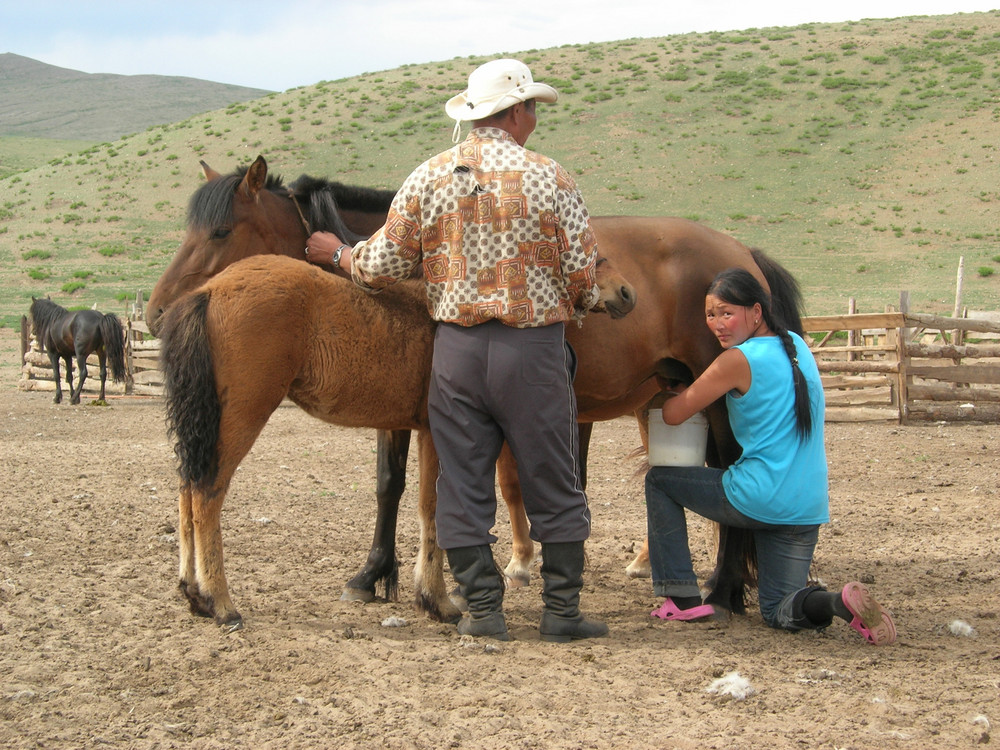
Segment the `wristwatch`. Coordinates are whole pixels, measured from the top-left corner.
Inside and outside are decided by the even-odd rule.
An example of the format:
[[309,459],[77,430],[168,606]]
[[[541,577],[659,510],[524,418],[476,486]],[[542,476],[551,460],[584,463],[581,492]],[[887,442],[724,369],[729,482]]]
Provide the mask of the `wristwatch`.
[[335,251],[331,259],[331,265],[336,269],[338,269],[340,265],[340,261],[342,254],[344,250],[350,247],[346,244],[341,244]]

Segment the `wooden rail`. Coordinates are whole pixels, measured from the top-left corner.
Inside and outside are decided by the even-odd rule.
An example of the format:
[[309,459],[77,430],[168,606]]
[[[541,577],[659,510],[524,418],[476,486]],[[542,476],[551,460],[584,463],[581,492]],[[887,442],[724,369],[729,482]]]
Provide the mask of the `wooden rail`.
[[[891,311],[880,314],[854,314],[808,317],[803,320],[803,328],[813,341],[811,346],[822,376],[827,403],[827,419],[840,421],[883,419],[904,423],[912,419],[1000,421],[1000,346],[986,337],[1000,335],[1000,323],[987,319],[957,318]],[[954,343],[977,338],[976,334],[983,336],[984,342]]]

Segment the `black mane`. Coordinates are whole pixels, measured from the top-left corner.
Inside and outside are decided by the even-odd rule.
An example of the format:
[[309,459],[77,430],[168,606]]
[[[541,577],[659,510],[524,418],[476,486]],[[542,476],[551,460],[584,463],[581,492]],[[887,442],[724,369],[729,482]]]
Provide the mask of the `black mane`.
[[46,337],[52,325],[68,313],[66,309],[46,298],[33,298],[29,313],[34,326],[37,340],[41,341]]
[[[197,189],[190,199],[188,210],[188,223],[193,226],[210,229],[215,229],[226,225],[231,219],[233,197],[237,187],[243,180],[249,168],[245,166],[239,168],[233,173],[210,180]],[[281,176],[268,174],[265,184],[265,189],[278,194],[287,195],[287,189],[283,186]]]
[[369,213],[387,213],[395,193],[392,191],[345,185],[341,183],[313,177],[303,174],[289,186],[303,206],[308,206],[307,218],[313,231],[332,231],[351,245],[364,238],[347,228],[340,216],[340,210],[351,210]]
[[[352,244],[364,238],[347,228],[340,216],[340,210],[353,210],[371,213],[387,213],[395,192],[391,191],[347,185],[303,174],[286,188],[280,176],[268,174],[264,189],[282,197],[294,197],[301,207],[311,231],[331,231]],[[208,181],[193,194],[188,207],[188,223],[193,226],[211,230],[226,226],[231,220],[235,191],[250,167],[242,166],[232,173]]]

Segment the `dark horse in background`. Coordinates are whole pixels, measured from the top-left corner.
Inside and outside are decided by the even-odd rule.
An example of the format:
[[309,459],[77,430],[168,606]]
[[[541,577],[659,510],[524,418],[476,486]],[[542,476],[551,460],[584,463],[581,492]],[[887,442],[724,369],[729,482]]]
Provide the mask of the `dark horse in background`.
[[[48,299],[33,297],[30,314],[36,338],[50,358],[56,387],[54,402],[59,404],[62,399],[59,359],[65,361],[66,379],[70,392],[70,404],[79,404],[84,383],[88,376],[87,357],[95,352],[99,358],[100,390],[99,400],[103,402],[109,361],[114,382],[122,382],[126,376],[124,341],[124,330],[117,315],[91,310],[69,311]],[[72,361],[76,359],[79,378],[77,385],[74,389]]]
[[[576,389],[581,425],[581,459],[584,466],[593,422],[635,412],[645,441],[644,405],[660,391],[663,381],[694,379],[721,351],[703,320],[704,291],[717,271],[734,266],[745,267],[770,288],[777,311],[793,330],[797,327],[800,298],[794,279],[759,251],[749,249],[730,237],[690,221],[666,217],[595,217],[594,226],[601,252],[635,287],[635,310],[621,321],[605,315],[589,315],[582,326],[567,326],[567,337],[580,357]],[[232,263],[254,254],[281,254],[304,260],[303,248],[309,231],[331,229],[352,242],[381,226],[393,193],[348,187],[303,176],[287,188],[268,172],[262,157],[248,168],[223,176],[202,163],[208,181],[191,198],[187,236],[150,297],[147,319],[155,333],[162,313],[173,302]],[[373,598],[377,581],[385,582],[388,592],[396,581],[395,532],[399,500],[403,491],[410,432],[406,429],[379,429],[378,516],[373,544],[365,567],[349,582],[345,597]],[[744,611],[746,586],[752,584],[753,541],[739,530],[721,530],[718,565],[710,601],[737,612]],[[506,572],[514,577],[525,577],[534,552],[521,505],[515,464],[507,451],[498,464],[498,478],[514,524],[514,557]],[[722,466],[732,463],[739,453],[728,424],[723,402],[708,409],[712,435],[709,463]],[[458,614],[446,600],[421,584],[426,560],[417,559],[418,603],[432,615],[447,620]],[[420,494],[421,520],[433,502],[433,473],[425,474],[422,460]]]

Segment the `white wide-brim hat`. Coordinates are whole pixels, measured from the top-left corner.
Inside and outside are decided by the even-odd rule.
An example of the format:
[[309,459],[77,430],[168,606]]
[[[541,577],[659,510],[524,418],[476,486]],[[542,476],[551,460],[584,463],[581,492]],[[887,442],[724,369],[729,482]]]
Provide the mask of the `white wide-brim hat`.
[[482,64],[470,74],[467,90],[447,101],[445,109],[449,117],[459,122],[479,120],[501,111],[517,103],[533,99],[550,104],[558,100],[558,92],[549,85],[535,82],[529,69],[523,62],[511,59],[499,59]]

